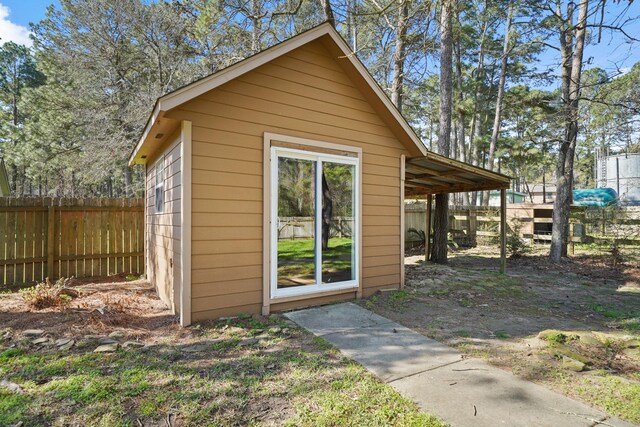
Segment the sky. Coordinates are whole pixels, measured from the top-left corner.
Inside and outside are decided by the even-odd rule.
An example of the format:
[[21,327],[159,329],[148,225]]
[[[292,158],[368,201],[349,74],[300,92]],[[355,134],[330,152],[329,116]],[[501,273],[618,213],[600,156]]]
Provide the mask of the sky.
[[[583,59],[586,63],[583,69],[601,68],[607,71],[610,76],[615,76],[626,73],[635,63],[640,62],[640,43],[631,44],[618,32],[603,30],[600,43],[591,43],[585,46]],[[619,18],[628,6],[628,11],[624,16],[628,18],[635,17],[635,21],[624,24],[625,32],[632,37],[640,40],[640,2],[634,1],[630,6],[627,0],[616,2],[608,1],[604,22],[614,22],[618,25],[623,24]],[[540,55],[536,68],[540,71],[550,69],[559,74],[560,57],[559,52],[549,49]],[[599,22],[599,16],[589,18],[591,24]],[[558,46],[558,40],[548,40],[549,43]],[[597,41],[598,32],[594,32],[591,37]]]
[[32,44],[29,38],[29,22],[37,22],[45,16],[47,6],[53,3],[57,4],[56,0],[0,0],[0,38],[1,42],[13,41],[19,44],[30,45]]
[[[30,22],[37,22],[45,16],[47,6],[51,4],[58,4],[58,0],[0,0],[0,39],[4,42],[11,40],[21,44],[31,45],[28,35]],[[631,68],[635,63],[640,62],[640,42],[633,46],[625,42],[624,38],[618,34],[613,35],[605,31],[602,35],[601,43],[588,45],[585,49],[584,58],[587,62],[586,69],[597,67],[603,68],[608,71],[610,75],[616,75],[618,69],[623,73]],[[536,68],[540,71],[549,70],[558,71],[559,55],[555,52],[550,50],[540,55]],[[637,17],[636,21],[625,28],[631,37],[640,38],[640,1],[633,1],[629,7],[628,16]],[[628,4],[626,0],[618,2],[607,2],[607,15],[606,20],[610,21],[615,19]],[[551,89],[553,85],[549,86],[543,85],[547,89]],[[557,44],[555,40],[550,40],[552,44]]]

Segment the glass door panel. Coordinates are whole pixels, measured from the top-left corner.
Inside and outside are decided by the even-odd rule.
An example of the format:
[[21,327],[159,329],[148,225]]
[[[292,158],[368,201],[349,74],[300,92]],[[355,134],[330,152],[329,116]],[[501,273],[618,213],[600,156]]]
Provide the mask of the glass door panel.
[[355,223],[354,219],[355,209],[355,176],[356,170],[355,165],[324,161],[321,168],[322,172],[322,193],[321,197],[322,205],[321,219],[322,227],[321,246],[322,272],[321,283],[334,283],[355,280],[355,257],[354,232]]
[[316,285],[316,201],[317,161],[285,157],[278,157],[277,188],[277,289],[312,285]]

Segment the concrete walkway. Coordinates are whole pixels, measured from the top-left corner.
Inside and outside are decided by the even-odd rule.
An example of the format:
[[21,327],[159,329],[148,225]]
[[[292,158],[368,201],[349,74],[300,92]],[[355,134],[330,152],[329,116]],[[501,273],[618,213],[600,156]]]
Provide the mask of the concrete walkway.
[[352,303],[344,303],[296,311],[285,314],[288,318],[339,348],[345,355],[358,362],[401,393],[417,402],[425,411],[437,416],[452,426],[476,427],[515,426],[583,427],[600,426],[633,426],[628,423],[609,417],[604,413],[533,383],[519,379],[503,370],[491,366],[477,359],[465,358],[455,350]]

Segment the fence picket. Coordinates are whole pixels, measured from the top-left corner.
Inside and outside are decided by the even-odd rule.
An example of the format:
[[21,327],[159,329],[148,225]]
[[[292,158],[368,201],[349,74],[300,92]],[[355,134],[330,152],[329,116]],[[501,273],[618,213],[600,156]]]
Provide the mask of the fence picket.
[[[15,262],[16,258],[15,249],[15,238],[16,232],[15,228],[16,224],[15,218],[16,212],[12,210],[7,212],[7,222],[6,253],[6,259],[8,263],[6,266],[6,279],[8,283],[15,283]],[[13,208],[14,204],[13,201],[9,199],[9,206]]]
[[[3,207],[7,206],[8,200],[4,198],[0,198],[0,256],[0,260],[8,260],[7,251],[7,246],[8,224],[7,222],[8,212],[1,210]],[[0,264],[0,281],[5,284],[6,278],[7,264]]]
[[49,274],[52,278],[73,276],[80,277],[101,276],[120,273],[140,274],[144,272],[144,205],[141,200],[109,199],[0,198],[0,287],[29,284],[43,280]]

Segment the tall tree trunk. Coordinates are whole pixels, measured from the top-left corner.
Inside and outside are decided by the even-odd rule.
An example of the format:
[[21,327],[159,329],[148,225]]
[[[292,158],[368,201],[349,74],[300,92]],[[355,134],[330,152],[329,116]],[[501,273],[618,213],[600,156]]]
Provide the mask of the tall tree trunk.
[[347,32],[350,42],[352,51],[356,53],[358,48],[357,41],[357,35],[358,31],[356,18],[358,13],[358,0],[348,0]]
[[406,42],[406,37],[408,20],[409,0],[399,0],[398,16],[397,20],[396,29],[395,50],[393,58],[393,74],[391,92],[391,100],[398,110],[402,113],[404,69]]
[[335,19],[330,1],[331,0],[320,0],[320,1],[324,16],[326,22],[328,22],[335,28],[336,24]]
[[578,130],[578,108],[581,85],[581,76],[588,10],[588,0],[580,0],[577,25],[572,26],[572,16],[573,12],[571,2],[568,7],[568,17],[566,30],[572,34],[561,34],[561,48],[563,64],[563,96],[565,96],[565,137],[560,147],[558,154],[556,166],[556,198],[554,202],[552,237],[550,251],[550,257],[554,262],[558,262],[567,255],[570,207],[572,200],[573,169]]
[[[481,125],[482,121],[480,117],[480,100],[482,93],[482,84],[484,77],[484,44],[488,27],[488,23],[485,19],[480,35],[479,44],[478,59],[475,74],[475,89],[473,95],[473,112],[471,116],[469,139],[469,150],[468,161],[473,164],[479,165],[477,140],[481,137]],[[485,11],[487,7],[487,3],[485,0]],[[477,194],[473,197],[476,198]]]
[[259,18],[261,13],[260,0],[252,0],[252,14],[250,17],[252,27],[251,40],[251,49],[254,54],[260,51],[260,20]]
[[[322,208],[322,229],[321,244],[322,250],[327,250],[330,234],[330,227],[333,210],[333,203],[327,181],[323,170],[322,181],[323,207]],[[335,20],[330,2],[330,0],[320,0],[322,6],[325,19],[328,22],[335,28]]]
[[[439,119],[438,151],[440,155],[449,156],[450,150],[452,107],[452,63],[453,45],[452,24],[453,0],[443,0],[440,19],[441,35],[440,62],[440,96]],[[434,240],[432,248],[431,261],[443,264],[447,262],[448,248],[447,236],[448,232],[448,194],[437,194],[434,216]]]
[[[456,40],[454,45],[455,57],[455,64],[456,84],[458,95],[457,119],[458,123],[456,127],[457,132],[456,137],[458,144],[459,160],[465,162],[468,160],[468,155],[465,137],[465,113],[463,108],[464,98],[463,85],[462,66],[460,40]],[[466,192],[461,193],[462,204],[465,206],[470,206],[469,192]]]
[[[501,127],[502,113],[505,86],[509,52],[510,48],[510,37],[514,5],[510,1],[508,9],[504,40],[503,45],[503,53],[501,61],[501,65],[496,102],[493,126],[489,149],[488,162],[487,166],[490,171],[494,171],[494,161],[497,142]],[[488,207],[489,197],[489,192],[487,191],[484,197],[484,205]]]
[[333,211],[333,205],[331,193],[328,184],[326,177],[323,170],[322,179],[322,198],[323,202],[322,211],[322,233],[321,246],[323,251],[329,250],[330,229]]
[[132,184],[132,172],[131,167],[127,166],[125,166],[124,174],[125,196],[128,198],[133,197]]

